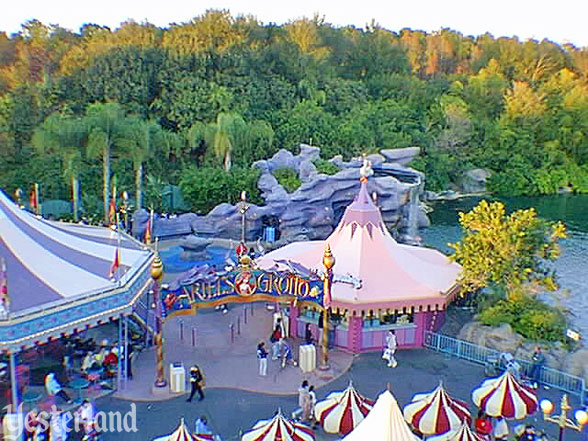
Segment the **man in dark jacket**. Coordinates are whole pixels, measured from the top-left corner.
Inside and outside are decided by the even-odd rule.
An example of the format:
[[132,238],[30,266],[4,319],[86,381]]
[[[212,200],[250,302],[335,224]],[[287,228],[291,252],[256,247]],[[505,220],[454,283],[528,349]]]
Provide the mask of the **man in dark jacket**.
[[537,346],[532,356],[532,363],[530,372],[530,376],[533,382],[533,386],[536,390],[540,382],[541,369],[542,369],[545,363],[546,359],[544,354],[540,346]]
[[187,402],[191,402],[192,399],[196,391],[199,393],[199,401],[202,401],[204,398],[204,394],[202,389],[204,377],[202,372],[198,366],[196,364],[190,368],[190,374],[191,392]]

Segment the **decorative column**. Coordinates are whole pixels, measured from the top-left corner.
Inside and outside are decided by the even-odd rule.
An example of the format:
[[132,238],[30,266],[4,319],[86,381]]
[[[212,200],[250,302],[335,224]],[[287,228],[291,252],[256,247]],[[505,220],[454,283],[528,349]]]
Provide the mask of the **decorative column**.
[[164,368],[162,325],[163,319],[162,302],[160,290],[160,285],[163,275],[163,266],[158,254],[156,256],[151,266],[151,276],[153,280],[153,293],[155,305],[155,332],[154,341],[156,348],[156,374],[155,387],[160,388],[164,387],[168,384],[165,379]]
[[332,254],[329,244],[327,244],[324,251],[323,260],[324,271],[323,278],[323,322],[322,345],[322,355],[321,364],[319,368],[321,370],[328,370],[330,367],[328,363],[328,345],[329,331],[328,327],[329,321],[329,310],[331,302],[331,290],[333,273],[332,269],[335,263],[335,259]]

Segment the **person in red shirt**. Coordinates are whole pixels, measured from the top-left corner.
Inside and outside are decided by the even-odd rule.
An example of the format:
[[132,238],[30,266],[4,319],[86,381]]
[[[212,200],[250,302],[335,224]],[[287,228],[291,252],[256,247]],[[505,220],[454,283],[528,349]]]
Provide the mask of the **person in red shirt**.
[[475,427],[475,432],[484,439],[490,441],[491,437],[492,429],[492,424],[491,419],[482,411],[484,410],[479,410],[478,415],[474,423]]

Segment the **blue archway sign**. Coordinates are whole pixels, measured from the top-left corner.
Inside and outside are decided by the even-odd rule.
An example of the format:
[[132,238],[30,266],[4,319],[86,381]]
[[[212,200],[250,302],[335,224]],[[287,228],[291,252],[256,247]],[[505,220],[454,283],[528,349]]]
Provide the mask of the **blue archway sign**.
[[283,301],[312,302],[322,305],[323,299],[323,280],[316,274],[301,275],[294,272],[266,271],[252,268],[246,265],[241,265],[235,271],[218,273],[210,268],[202,268],[192,276],[173,284],[162,292],[167,316],[189,311],[202,307],[211,307],[224,303],[267,301]]

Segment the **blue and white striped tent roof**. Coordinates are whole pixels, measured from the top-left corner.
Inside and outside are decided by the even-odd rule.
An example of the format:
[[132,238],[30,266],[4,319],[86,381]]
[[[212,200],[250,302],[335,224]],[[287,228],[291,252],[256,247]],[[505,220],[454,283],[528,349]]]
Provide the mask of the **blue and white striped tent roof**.
[[120,236],[120,264],[117,280],[109,279],[110,268],[114,259],[119,239],[117,233],[109,228],[78,225],[44,220],[20,208],[0,190],[0,256],[6,261],[6,275],[8,290],[10,319],[21,318],[39,311],[57,308],[64,304],[73,305],[91,301],[110,292],[119,296],[126,287],[130,287],[139,275],[143,281],[148,278],[149,266],[153,253],[137,241],[125,235]]

